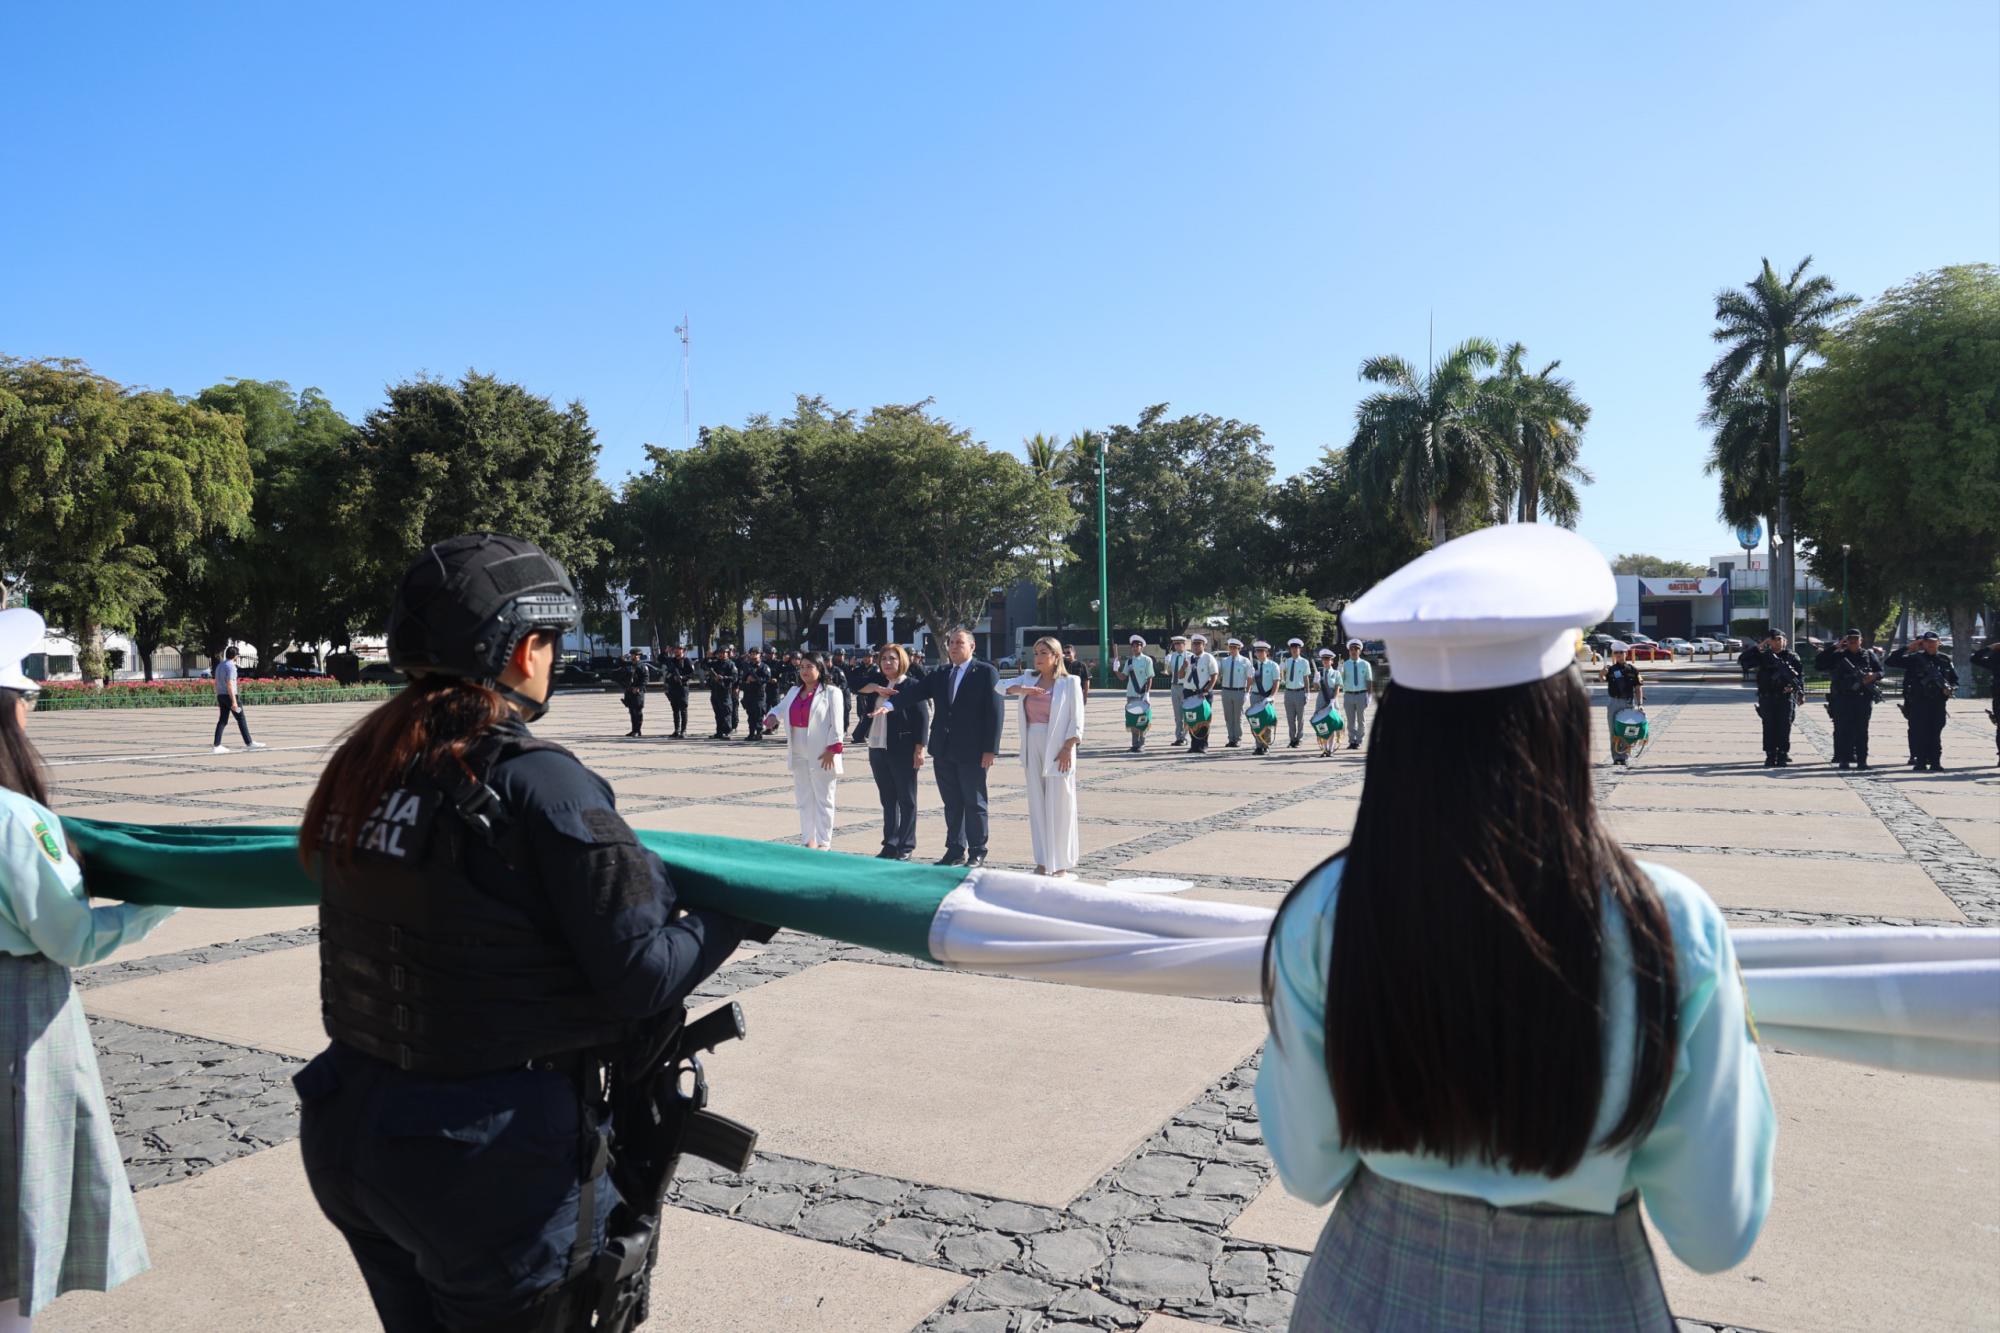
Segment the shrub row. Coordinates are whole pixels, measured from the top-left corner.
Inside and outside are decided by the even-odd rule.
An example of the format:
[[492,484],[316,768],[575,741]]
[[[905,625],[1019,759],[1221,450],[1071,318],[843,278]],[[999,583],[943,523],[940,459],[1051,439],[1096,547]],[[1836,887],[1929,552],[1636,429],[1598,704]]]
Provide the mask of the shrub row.
[[[51,682],[44,685],[37,702],[37,711],[57,711],[170,707],[213,707],[214,682],[206,679],[175,679],[171,680],[108,682],[101,688],[77,682]],[[239,697],[246,706],[342,702],[367,702],[388,698],[401,687],[379,684],[343,685],[328,677],[299,677],[264,680],[240,680]]]

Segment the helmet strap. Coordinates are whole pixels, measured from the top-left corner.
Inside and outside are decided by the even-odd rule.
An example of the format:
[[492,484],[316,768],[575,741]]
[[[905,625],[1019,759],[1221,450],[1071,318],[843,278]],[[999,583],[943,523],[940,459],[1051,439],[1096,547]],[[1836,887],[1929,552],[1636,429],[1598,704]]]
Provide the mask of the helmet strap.
[[522,714],[524,722],[531,724],[538,722],[549,710],[549,700],[534,700],[510,687],[495,680],[489,682],[490,688],[513,704]]

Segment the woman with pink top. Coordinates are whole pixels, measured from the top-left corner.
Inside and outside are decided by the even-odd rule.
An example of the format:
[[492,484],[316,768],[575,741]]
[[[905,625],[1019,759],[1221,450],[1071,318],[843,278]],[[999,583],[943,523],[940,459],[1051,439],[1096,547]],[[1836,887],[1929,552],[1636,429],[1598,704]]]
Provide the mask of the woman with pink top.
[[810,653],[798,662],[798,679],[765,719],[766,731],[775,731],[782,725],[787,739],[787,766],[793,777],[795,800],[799,814],[803,846],[830,851],[835,811],[837,781],[843,770],[841,734],[844,690],[827,682],[826,663],[822,654]]
[[1000,693],[1019,696],[1022,701],[1022,753],[1036,873],[1072,879],[1080,856],[1076,798],[1076,754],[1083,731],[1085,708],[1079,679],[1065,669],[1061,644],[1054,637],[1044,637],[1034,643],[1034,672],[998,686]]

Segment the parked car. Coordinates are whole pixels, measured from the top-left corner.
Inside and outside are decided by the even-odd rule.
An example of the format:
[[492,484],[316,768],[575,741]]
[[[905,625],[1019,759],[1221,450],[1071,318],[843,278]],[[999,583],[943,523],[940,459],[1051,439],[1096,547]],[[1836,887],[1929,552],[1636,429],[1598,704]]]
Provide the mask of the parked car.
[[1728,636],[1721,639],[1722,651],[1739,654],[1749,646],[1749,642],[1740,637]]
[[362,683],[400,685],[406,682],[404,674],[387,662],[369,662],[361,666],[357,674],[357,680]]
[[1673,660],[1674,655],[1672,651],[1659,643],[1649,641],[1630,643],[1628,655],[1630,660],[1638,661]]
[[1635,631],[1626,636],[1626,642],[1633,645],[1644,644],[1653,644],[1657,642],[1650,636]]
[[1586,637],[1586,644],[1601,655],[1607,655],[1613,645],[1625,641],[1609,633],[1594,633]]
[[1670,653],[1677,655],[1683,653],[1692,656],[1694,649],[1690,641],[1677,637],[1669,637],[1661,642],[1661,646],[1667,648]]
[[1693,641],[1693,649],[1709,656],[1724,651],[1725,645],[1719,640],[1708,637],[1703,637]]

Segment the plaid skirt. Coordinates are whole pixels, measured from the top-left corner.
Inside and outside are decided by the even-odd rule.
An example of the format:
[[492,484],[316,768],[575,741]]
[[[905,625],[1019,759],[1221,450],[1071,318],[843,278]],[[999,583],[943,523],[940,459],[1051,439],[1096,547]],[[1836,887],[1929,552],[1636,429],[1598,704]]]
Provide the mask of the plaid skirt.
[[1636,1194],[1627,1196],[1611,1216],[1545,1206],[1498,1208],[1475,1198],[1443,1194],[1383,1179],[1362,1167],[1345,1190],[1300,1282],[1290,1330],[1478,1330],[1482,1333],[1534,1330],[1622,1331],[1675,1329],[1640,1216]]
[[8,1096],[0,1105],[0,1209],[8,1224],[0,1233],[0,1301],[18,1299],[22,1313],[32,1315],[62,1293],[71,1290],[106,1290],[148,1269],[149,1263],[134,1201],[106,1102],[86,1018],[66,967],[41,956],[0,955],[0,1051],[9,1075]]

